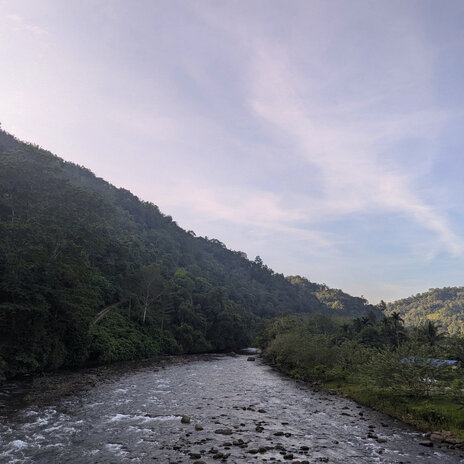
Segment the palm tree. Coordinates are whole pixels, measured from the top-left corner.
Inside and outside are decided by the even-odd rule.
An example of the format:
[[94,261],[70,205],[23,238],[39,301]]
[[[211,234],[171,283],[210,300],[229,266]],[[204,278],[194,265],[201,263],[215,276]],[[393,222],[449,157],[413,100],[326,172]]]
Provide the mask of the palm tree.
[[363,317],[359,317],[354,319],[353,322],[353,326],[355,330],[355,332],[359,332],[365,327],[368,325],[370,325],[370,321],[368,317],[364,316]]
[[401,316],[399,312],[392,312],[390,316],[390,320],[392,321],[396,337],[396,346],[399,346],[399,336],[402,331],[403,327],[402,324],[404,321]]
[[391,319],[385,316],[380,321],[382,325],[385,329],[389,328],[391,325]]
[[420,338],[427,342],[431,346],[435,346],[444,338],[444,334],[440,330],[440,326],[436,324],[431,320],[427,320],[426,322],[422,324],[418,329],[419,334]]
[[404,321],[401,316],[400,313],[395,311],[391,313],[390,318],[393,322],[394,326],[395,326],[400,323],[404,322]]

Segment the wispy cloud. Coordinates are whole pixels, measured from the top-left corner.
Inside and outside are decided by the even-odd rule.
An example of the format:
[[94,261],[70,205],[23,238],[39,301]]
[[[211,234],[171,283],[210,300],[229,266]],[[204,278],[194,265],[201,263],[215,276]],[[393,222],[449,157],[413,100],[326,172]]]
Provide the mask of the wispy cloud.
[[[325,249],[332,248],[338,239],[331,233],[296,226],[298,222],[305,219],[305,213],[297,207],[292,208],[282,203],[282,199],[277,195],[271,192],[253,191],[249,190],[241,191],[236,189],[214,186],[200,186],[193,182],[184,181],[180,183],[170,185],[170,195],[163,198],[163,203],[171,209],[181,204],[183,208],[191,210],[210,221],[220,221],[242,226],[260,236],[266,236],[277,233],[283,233],[295,240],[309,242],[316,250],[320,248]],[[166,191],[163,187],[159,191]]]
[[[354,213],[384,210],[390,212],[401,213],[436,234],[443,246],[455,256],[464,253],[464,242],[453,231],[443,216],[425,201],[413,186],[415,174],[404,170],[403,166],[382,162],[382,155],[389,150],[395,150],[395,144],[411,136],[432,141],[437,135],[445,119],[443,112],[432,110],[411,110],[400,115],[386,112],[371,119],[372,107],[360,113],[352,112],[352,106],[331,108],[321,107],[304,97],[303,89],[297,87],[302,78],[298,73],[298,68],[286,59],[291,53],[279,53],[279,46],[260,41],[256,50],[250,85],[251,89],[250,104],[256,115],[271,123],[276,131],[290,137],[296,151],[317,169],[323,184],[323,195],[317,198],[320,207],[312,212],[327,218]],[[370,104],[361,100],[357,106]],[[309,78],[305,85],[312,85]]]
[[17,14],[8,14],[6,17],[8,21],[9,28],[15,32],[27,32],[37,36],[43,36],[49,33],[43,28],[39,26],[32,24],[28,23],[23,17]]
[[367,1],[338,2],[294,0],[286,3],[276,0],[239,1],[165,2],[99,2],[14,0],[0,3],[0,54],[4,70],[0,75],[0,108],[4,127],[90,169],[111,182],[153,202],[185,228],[224,241],[229,247],[260,255],[277,272],[304,274],[317,281],[374,297],[399,296],[431,286],[463,283],[464,215],[459,203],[464,190],[459,174],[464,170],[462,129],[463,76],[462,5],[455,0],[446,4],[379,0],[373,9]]

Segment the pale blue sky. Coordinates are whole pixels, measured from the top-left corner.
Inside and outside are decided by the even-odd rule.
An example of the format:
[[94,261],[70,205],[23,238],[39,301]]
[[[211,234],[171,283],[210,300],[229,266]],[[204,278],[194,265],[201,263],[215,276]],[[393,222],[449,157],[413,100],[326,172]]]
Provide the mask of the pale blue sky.
[[302,275],[377,302],[380,298],[391,300],[435,287],[464,284],[464,63],[464,1],[283,1],[21,0],[0,0],[0,120],[4,128],[21,138],[39,144],[66,159],[86,166],[98,175],[154,203],[186,229],[223,241],[230,248],[244,251],[252,258],[258,255],[277,272]]

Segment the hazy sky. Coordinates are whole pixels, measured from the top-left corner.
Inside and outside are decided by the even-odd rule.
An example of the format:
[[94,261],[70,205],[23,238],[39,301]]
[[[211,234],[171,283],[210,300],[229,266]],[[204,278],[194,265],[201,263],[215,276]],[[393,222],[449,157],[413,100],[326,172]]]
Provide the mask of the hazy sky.
[[314,281],[367,297],[371,302],[405,297],[432,287],[464,285],[464,1],[451,1],[330,1],[279,1],[29,0],[0,0],[0,118],[3,128],[22,139],[37,143],[63,158],[88,167],[99,176],[154,203],[186,229],[223,241],[229,248],[245,251],[252,260],[257,254],[277,272],[304,275]]

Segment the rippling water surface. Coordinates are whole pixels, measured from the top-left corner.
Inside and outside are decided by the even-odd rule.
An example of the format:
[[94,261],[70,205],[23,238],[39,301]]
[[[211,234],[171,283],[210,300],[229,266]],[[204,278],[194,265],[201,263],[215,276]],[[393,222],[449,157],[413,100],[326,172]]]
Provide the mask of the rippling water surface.
[[[145,368],[127,372],[119,377],[100,382],[91,389],[57,401],[49,406],[30,406],[2,414],[0,428],[0,463],[139,463],[152,462],[169,463],[220,462],[237,463],[262,462],[397,463],[464,463],[463,451],[436,447],[426,448],[418,444],[423,435],[396,421],[347,400],[322,392],[315,392],[279,374],[259,361],[251,362],[244,356],[219,356],[214,359],[168,366],[164,369]],[[183,415],[191,416],[188,425],[180,422]],[[196,430],[194,425],[201,425],[202,430]]]

